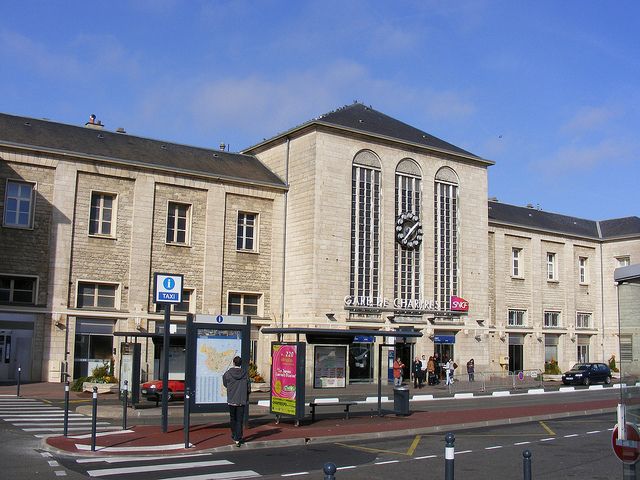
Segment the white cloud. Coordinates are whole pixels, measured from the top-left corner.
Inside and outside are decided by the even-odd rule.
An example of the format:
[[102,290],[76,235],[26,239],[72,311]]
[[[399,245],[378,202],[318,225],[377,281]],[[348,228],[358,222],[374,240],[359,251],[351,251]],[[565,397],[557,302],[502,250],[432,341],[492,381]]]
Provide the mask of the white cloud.
[[633,161],[637,146],[619,139],[616,140],[606,139],[596,143],[590,144],[579,144],[568,145],[560,148],[546,160],[539,163],[540,168],[547,171],[549,175],[575,173],[586,174],[602,166],[611,166],[611,167]]
[[588,132],[602,127],[620,115],[620,112],[615,108],[607,106],[601,106],[599,107],[583,107],[567,122],[561,128],[562,131],[570,133],[579,133]]

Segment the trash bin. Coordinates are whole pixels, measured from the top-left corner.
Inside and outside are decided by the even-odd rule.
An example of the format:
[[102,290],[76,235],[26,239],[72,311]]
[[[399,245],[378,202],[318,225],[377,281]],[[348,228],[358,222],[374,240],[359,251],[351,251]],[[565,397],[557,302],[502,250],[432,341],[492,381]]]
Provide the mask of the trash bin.
[[405,386],[401,387],[394,387],[394,410],[396,415],[403,415],[405,416],[410,414],[409,407],[409,388]]

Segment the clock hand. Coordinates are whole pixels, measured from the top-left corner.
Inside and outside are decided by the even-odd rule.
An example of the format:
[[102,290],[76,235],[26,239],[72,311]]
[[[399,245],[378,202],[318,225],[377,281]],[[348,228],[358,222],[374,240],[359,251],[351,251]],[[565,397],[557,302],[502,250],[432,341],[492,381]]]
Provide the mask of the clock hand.
[[408,238],[418,226],[419,224],[419,222],[417,222],[409,229],[410,230],[406,233],[405,238]]

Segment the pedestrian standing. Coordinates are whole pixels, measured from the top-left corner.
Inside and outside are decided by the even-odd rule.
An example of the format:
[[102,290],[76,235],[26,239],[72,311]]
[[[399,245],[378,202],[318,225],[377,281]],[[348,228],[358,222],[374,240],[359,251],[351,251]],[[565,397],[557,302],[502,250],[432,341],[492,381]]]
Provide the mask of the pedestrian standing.
[[423,385],[427,379],[427,370],[428,362],[424,354],[422,355],[421,364],[421,383],[420,387],[421,389]]
[[427,362],[428,384],[431,385],[435,385],[436,383],[436,372],[435,361],[433,356],[430,356],[428,362]]
[[449,359],[446,363],[445,365],[446,385],[450,385],[453,383],[453,379],[455,367],[454,368],[455,363],[454,363],[453,359]]
[[394,386],[401,386],[402,384],[403,369],[405,365],[404,365],[400,359],[396,358],[395,357],[393,364],[393,366]]
[[470,382],[474,382],[474,373],[475,369],[474,364],[474,360],[472,357],[467,363],[466,368],[467,366],[467,371],[469,379]]
[[223,376],[223,384],[227,390],[227,402],[229,406],[230,420],[231,436],[237,447],[240,447],[243,442],[243,427],[245,407],[248,401],[248,387],[249,383],[247,371],[242,366],[242,358],[236,355],[233,359],[233,366],[226,371]]
[[421,373],[422,375],[422,364],[418,356],[416,356],[412,365],[412,371],[414,383],[414,388],[418,388],[422,386]]
[[441,367],[440,358],[438,353],[434,354],[435,375],[435,383],[433,384],[440,384],[441,376]]

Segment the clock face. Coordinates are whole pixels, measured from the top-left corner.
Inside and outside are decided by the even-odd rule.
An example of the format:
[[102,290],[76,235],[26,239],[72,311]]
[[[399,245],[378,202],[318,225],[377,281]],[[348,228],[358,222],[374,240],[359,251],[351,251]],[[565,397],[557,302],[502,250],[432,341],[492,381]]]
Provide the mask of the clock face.
[[422,225],[417,215],[409,212],[403,212],[398,217],[396,223],[396,239],[403,248],[410,249],[415,249],[419,247],[422,239]]

